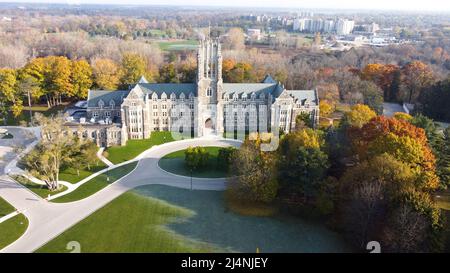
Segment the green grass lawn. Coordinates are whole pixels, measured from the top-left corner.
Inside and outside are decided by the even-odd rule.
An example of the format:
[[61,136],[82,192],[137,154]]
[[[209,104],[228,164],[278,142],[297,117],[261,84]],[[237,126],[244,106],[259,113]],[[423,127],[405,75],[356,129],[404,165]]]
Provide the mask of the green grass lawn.
[[11,218],[4,222],[0,223],[0,249],[1,249],[7,246],[19,238],[26,230],[28,226],[28,220],[23,214],[19,214]]
[[[27,106],[24,106],[24,107],[21,113],[18,117],[14,117],[11,113],[8,114],[7,119],[7,125],[13,126],[16,125],[23,125],[20,123],[24,122],[29,123],[30,121],[30,114],[29,109],[31,109]],[[49,108],[45,105],[40,105],[32,106],[31,108],[33,116],[34,114],[35,113],[41,113],[45,115],[45,116],[49,116],[58,113],[58,111],[62,111],[68,105],[66,104],[62,105],[56,106],[55,107]],[[4,122],[2,118],[0,118],[0,124],[4,125]]]
[[180,41],[165,41],[157,42],[158,45],[162,51],[181,50],[195,50],[198,45],[198,41],[194,40],[184,40]]
[[437,193],[434,197],[434,201],[436,202],[436,206],[441,209],[442,214],[446,215],[445,216],[444,229],[446,241],[445,246],[445,252],[449,252],[450,250],[450,190],[446,189],[448,190]]
[[212,249],[206,245],[188,239],[175,233],[166,227],[167,224],[180,221],[184,218],[191,217],[193,212],[183,208],[175,206],[159,200],[151,198],[146,198],[132,192],[127,192],[59,236],[47,244],[40,248],[37,252],[67,252],[66,247],[67,243],[71,241],[78,241],[81,245],[81,252],[203,252],[210,252]]
[[67,252],[66,246],[69,241],[78,241],[81,245],[81,252],[243,252],[254,253],[258,247],[262,253],[275,252],[347,252],[351,251],[338,233],[328,230],[322,222],[315,222],[284,214],[279,214],[269,217],[244,216],[234,213],[226,208],[224,200],[223,192],[213,191],[194,191],[159,185],[149,185],[139,187],[120,196],[39,249],[38,252]]
[[17,175],[12,177],[13,179],[29,189],[30,190],[42,198],[46,198],[50,195],[51,196],[64,191],[68,188],[63,185],[60,185],[60,189],[55,191],[52,191],[48,190],[47,186],[45,185],[36,184],[23,176],[19,175]]
[[106,150],[107,159],[116,164],[130,160],[136,157],[141,153],[155,145],[163,144],[164,143],[174,141],[171,132],[161,131],[163,132],[152,132],[150,139],[134,140],[128,140],[126,146],[117,146],[111,147]]
[[[72,192],[69,193],[53,200],[50,202],[63,203],[76,201],[87,197],[93,194],[119,179],[132,171],[136,166],[138,162],[132,162],[125,165],[121,166],[102,174],[98,175],[82,185]],[[109,181],[107,179],[109,176]]]
[[79,176],[76,169],[72,168],[66,168],[61,171],[59,175],[59,179],[63,181],[66,181],[72,183],[76,183],[89,176],[107,167],[103,162],[99,160],[98,165],[92,165],[89,171],[87,167],[79,171]]
[[6,201],[0,197],[0,218],[11,213],[15,211],[15,208]]
[[[159,163],[158,163],[161,168],[169,172],[180,175],[189,176],[191,175],[190,171],[187,167],[185,163],[185,150],[181,150],[169,154],[160,159]],[[218,166],[217,161],[218,154],[220,147],[204,147],[208,152],[210,156],[209,157],[207,167],[201,170],[194,171],[192,174],[193,177],[206,178],[218,178],[227,177],[228,175],[226,171]]]

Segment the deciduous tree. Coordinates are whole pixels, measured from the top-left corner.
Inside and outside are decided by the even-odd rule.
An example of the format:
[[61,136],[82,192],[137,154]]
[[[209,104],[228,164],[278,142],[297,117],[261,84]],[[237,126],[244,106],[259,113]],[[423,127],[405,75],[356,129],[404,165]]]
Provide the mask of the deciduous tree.
[[434,81],[434,76],[431,68],[422,62],[418,61],[413,61],[402,67],[402,73],[401,90],[404,95],[403,100],[412,103],[416,102],[419,97],[421,92],[426,88],[431,86]]
[[92,68],[86,60],[78,60],[72,62],[72,68],[71,81],[73,88],[73,92],[71,95],[74,97],[83,98],[87,98],[87,93],[92,85]]
[[144,60],[140,55],[133,53],[127,53],[123,54],[122,61],[121,65],[122,67],[123,74],[121,78],[121,83],[123,87],[127,87],[131,84],[136,84],[140,78],[142,76],[146,74],[146,64]]
[[349,125],[353,127],[360,128],[365,124],[369,122],[369,121],[377,116],[377,114],[371,109],[366,105],[358,104],[351,107],[351,111],[347,112],[344,117],[344,122]]
[[234,155],[232,162],[232,167],[235,172],[236,176],[229,178],[229,185],[227,190],[236,198],[249,201],[253,201],[267,203],[272,201],[276,196],[278,188],[278,183],[276,175],[276,159],[275,155],[267,152],[262,152],[260,147],[261,141],[259,137],[255,140],[251,140],[247,139],[240,148]]
[[119,66],[112,60],[103,58],[93,59],[92,65],[94,80],[96,86],[101,89],[108,90],[116,90],[120,82],[122,76],[122,72]]
[[35,115],[36,122],[41,126],[41,141],[25,158],[25,162],[29,171],[44,181],[47,185],[49,189],[53,191],[59,189],[59,174],[62,166],[71,160],[71,155],[76,151],[75,147],[78,147],[76,138],[68,128],[64,126],[65,120],[64,116],[60,114],[54,117],[48,118],[37,112]]
[[398,160],[410,165],[415,171],[419,179],[422,189],[429,190],[436,189],[439,185],[439,180],[436,175],[436,159],[430,147],[424,130],[413,125],[406,121],[380,116],[370,120],[370,121],[360,128],[356,129],[350,131],[350,136],[356,151],[361,159],[365,159],[385,153],[392,155]]

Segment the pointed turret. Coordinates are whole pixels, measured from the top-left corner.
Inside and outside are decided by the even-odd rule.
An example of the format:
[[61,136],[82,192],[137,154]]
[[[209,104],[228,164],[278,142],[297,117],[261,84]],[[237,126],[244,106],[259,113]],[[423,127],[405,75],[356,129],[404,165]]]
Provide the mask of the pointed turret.
[[272,77],[271,75],[267,74],[264,79],[262,83],[269,83],[273,84],[277,83]]
[[142,75],[138,82],[138,84],[147,83],[149,83],[146,78]]

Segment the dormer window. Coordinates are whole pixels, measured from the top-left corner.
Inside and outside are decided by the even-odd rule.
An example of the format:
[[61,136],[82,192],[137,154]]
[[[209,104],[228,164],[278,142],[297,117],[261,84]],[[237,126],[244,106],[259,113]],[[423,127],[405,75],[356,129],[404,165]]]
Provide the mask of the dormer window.
[[176,96],[173,92],[170,96],[172,102],[175,102],[176,98]]
[[238,98],[237,94],[234,94],[233,99],[233,101],[237,101],[238,99]]
[[152,97],[152,101],[155,102],[157,102],[158,97],[157,97],[156,93],[153,93]]
[[115,107],[115,103],[112,99],[109,103],[110,107],[113,108]]
[[247,94],[243,94],[242,96],[242,100],[245,101],[247,100]]
[[254,101],[256,97],[255,93],[252,93],[251,96],[251,100]]
[[99,100],[98,105],[101,109],[102,108],[104,107],[104,101],[103,100]]

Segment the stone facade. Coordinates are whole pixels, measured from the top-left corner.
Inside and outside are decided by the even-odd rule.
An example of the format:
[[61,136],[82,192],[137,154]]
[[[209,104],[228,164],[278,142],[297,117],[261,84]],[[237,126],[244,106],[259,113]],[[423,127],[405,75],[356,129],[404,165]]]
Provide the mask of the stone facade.
[[221,46],[218,39],[206,39],[199,42],[197,58],[197,79],[195,83],[169,84],[148,83],[143,76],[130,90],[107,91],[97,90],[90,90],[88,97],[87,119],[90,127],[99,129],[87,129],[87,134],[98,131],[96,143],[100,146],[124,145],[128,139],[142,139],[150,137],[152,131],[169,130],[182,133],[188,137],[204,136],[212,134],[221,135],[225,133],[247,132],[270,132],[279,128],[287,133],[294,128],[296,116],[303,112],[309,113],[313,121],[317,124],[319,116],[319,100],[316,90],[286,90],[282,84],[275,81],[268,75],[262,83],[223,83],[222,74],[222,61]]

